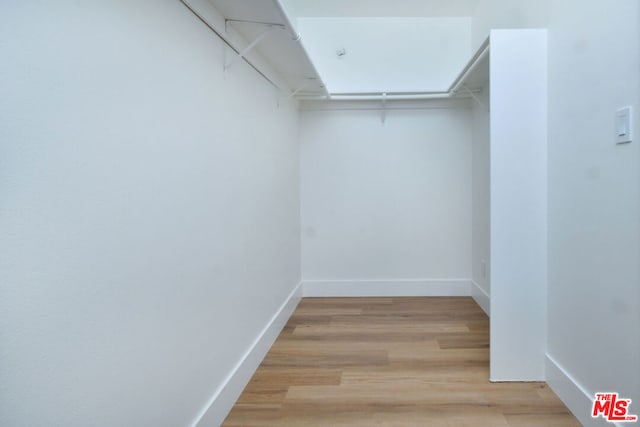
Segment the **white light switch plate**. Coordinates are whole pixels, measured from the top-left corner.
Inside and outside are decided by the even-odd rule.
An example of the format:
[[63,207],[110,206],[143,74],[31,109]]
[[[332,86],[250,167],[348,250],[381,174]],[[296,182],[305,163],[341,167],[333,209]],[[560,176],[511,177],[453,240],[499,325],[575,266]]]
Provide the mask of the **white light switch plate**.
[[632,141],[633,125],[632,119],[633,115],[633,111],[631,106],[619,109],[616,113],[616,129],[615,127],[616,135],[616,144],[630,143]]

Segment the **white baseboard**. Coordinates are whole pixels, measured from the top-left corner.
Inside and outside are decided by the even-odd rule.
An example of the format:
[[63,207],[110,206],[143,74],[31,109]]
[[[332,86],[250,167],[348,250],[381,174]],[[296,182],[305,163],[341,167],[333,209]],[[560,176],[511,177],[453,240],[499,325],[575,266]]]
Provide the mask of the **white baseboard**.
[[221,425],[267,353],[296,308],[302,297],[302,285],[300,282],[287,298],[256,339],[222,384],[216,391],[205,407],[192,425],[192,427],[215,427]]
[[474,280],[471,283],[471,296],[487,315],[490,317],[490,295],[478,284]]
[[601,418],[595,419],[591,417],[591,413],[594,394],[589,392],[573,377],[550,355],[546,353],[546,373],[547,383],[550,387],[560,398],[579,421],[586,427],[598,427],[615,425],[620,426],[623,424],[606,422]]
[[419,296],[471,296],[471,281],[467,279],[444,279],[438,280],[426,279],[418,280],[303,280],[303,297],[396,297]]

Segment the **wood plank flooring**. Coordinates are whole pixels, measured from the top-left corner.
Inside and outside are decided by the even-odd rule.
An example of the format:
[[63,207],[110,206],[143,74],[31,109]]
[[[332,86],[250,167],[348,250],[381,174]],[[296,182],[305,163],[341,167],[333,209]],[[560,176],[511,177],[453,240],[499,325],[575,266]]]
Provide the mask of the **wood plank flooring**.
[[504,426],[581,426],[545,383],[489,383],[489,319],[471,298],[309,298],[302,301],[223,424],[228,427],[275,426],[468,426],[481,427]]

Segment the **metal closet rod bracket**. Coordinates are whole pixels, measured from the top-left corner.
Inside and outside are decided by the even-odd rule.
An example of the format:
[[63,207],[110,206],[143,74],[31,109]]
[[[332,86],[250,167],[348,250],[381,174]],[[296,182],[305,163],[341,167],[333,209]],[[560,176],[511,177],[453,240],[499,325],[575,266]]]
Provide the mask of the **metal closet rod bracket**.
[[[234,19],[229,19],[225,18],[225,32],[228,32],[228,28],[229,24],[239,23],[242,24],[247,24],[266,27],[266,29],[254,40],[240,52],[236,52],[236,55],[229,61],[224,66],[225,71],[229,69],[238,59],[245,58],[256,46],[270,35],[276,30],[286,31],[287,29],[285,25],[276,23],[258,21]],[[300,39],[300,35],[293,38],[296,42]]]
[[[181,3],[191,12],[209,29],[228,47],[237,54],[241,53],[229,40],[229,39],[204,18],[187,0],[180,0]],[[275,88],[279,90],[283,90],[275,82],[266,75],[254,64],[246,58],[242,57],[243,60],[256,72],[270,84]]]
[[306,82],[294,90],[288,95],[288,99],[294,98],[295,96],[303,90],[319,80],[318,78],[312,77],[308,77],[304,80],[306,80]]
[[383,93],[382,95],[381,122],[384,125],[386,121],[387,109],[386,111],[387,93]]
[[[287,32],[291,39],[300,43],[300,34],[290,31],[286,25],[277,23],[232,19],[225,18],[225,32],[219,30],[206,19],[195,7],[190,4],[189,0],[178,0],[192,13],[228,47],[235,55],[229,62],[225,62],[224,67],[225,71],[234,63],[238,60],[242,60],[246,63],[272,86],[279,91],[289,96],[293,93],[292,98],[309,85],[307,84],[292,91],[288,88],[283,88],[268,76],[255,64],[246,57],[248,53],[274,30],[281,30]],[[228,24],[234,23],[256,25],[267,27],[265,32],[259,35],[252,43],[242,50],[238,49],[227,37]],[[329,96],[328,91],[320,78],[315,77],[308,79],[319,81],[325,95],[328,100]],[[274,0],[274,4],[284,13],[279,2]]]
[[488,111],[490,110],[488,105],[487,105],[476,95],[474,90],[472,90],[465,85],[463,84],[462,83],[461,88],[465,90],[477,104]]
[[275,31],[282,28],[278,27],[271,26],[266,29],[248,45],[241,51],[235,55],[228,61],[225,64],[224,71],[228,70],[236,61],[240,59],[244,59],[257,45]]

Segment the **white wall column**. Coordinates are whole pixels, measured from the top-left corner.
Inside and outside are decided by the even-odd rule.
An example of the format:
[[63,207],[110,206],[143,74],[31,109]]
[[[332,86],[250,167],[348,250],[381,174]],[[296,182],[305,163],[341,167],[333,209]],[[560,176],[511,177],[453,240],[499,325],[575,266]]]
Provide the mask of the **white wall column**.
[[490,82],[491,88],[491,231],[491,381],[523,381],[544,380],[544,358],[546,343],[547,224],[547,30],[496,30],[491,32]]

